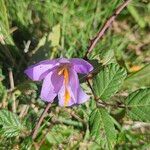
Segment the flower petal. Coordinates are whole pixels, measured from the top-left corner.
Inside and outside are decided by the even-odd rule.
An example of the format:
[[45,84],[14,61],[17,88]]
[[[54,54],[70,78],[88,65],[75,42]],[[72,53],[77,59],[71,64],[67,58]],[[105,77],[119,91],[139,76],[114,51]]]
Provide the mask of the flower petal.
[[77,58],[73,58],[71,59],[70,60],[70,61],[73,65],[74,68],[77,73],[86,74],[93,70],[93,66],[91,64],[86,61],[82,59]]
[[89,100],[90,97],[83,91],[81,87],[79,87],[78,92],[78,99],[77,104],[81,104],[87,102],[85,101]]
[[68,59],[66,58],[60,58],[58,59],[59,63],[63,63],[61,64],[66,63],[70,63]]
[[58,92],[62,86],[63,82],[63,77],[58,75],[56,71],[55,69],[55,71],[51,71],[44,79],[41,92],[40,96],[42,100],[50,102],[52,102],[56,96],[57,96]]
[[[74,70],[70,69],[69,74],[69,83],[67,87],[65,87],[64,83],[58,94],[59,104],[61,106],[70,106],[76,104],[80,104],[86,102],[89,98],[90,97],[86,95],[81,88],[79,84],[79,82],[77,74]],[[70,99],[69,99],[67,104],[65,101],[65,97],[66,89],[69,94]]]
[[29,78],[35,81],[39,81],[43,79],[53,68],[57,66],[58,63],[59,65],[58,60],[59,59],[54,59],[56,60],[45,60],[40,62],[36,64],[31,66],[24,71],[25,73],[26,74],[27,74]]
[[70,106],[76,103],[75,100],[74,94],[72,92],[69,86],[67,88],[67,92],[69,93],[69,97],[70,97],[67,103],[66,104],[65,99],[66,87],[63,85],[58,94],[59,106]]
[[89,99],[89,96],[84,92],[80,86],[78,76],[76,72],[74,70],[70,70],[71,73],[69,74],[71,75],[70,78],[70,86],[74,94],[75,100],[75,104],[81,104],[85,102]]

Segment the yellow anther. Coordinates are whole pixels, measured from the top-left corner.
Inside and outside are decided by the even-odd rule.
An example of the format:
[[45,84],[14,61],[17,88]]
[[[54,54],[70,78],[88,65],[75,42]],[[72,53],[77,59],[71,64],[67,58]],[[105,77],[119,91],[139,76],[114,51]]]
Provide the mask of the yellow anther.
[[65,68],[63,73],[64,75],[65,85],[68,85],[69,77],[69,73],[67,68]]
[[63,74],[64,68],[63,68],[58,71],[58,75],[59,75]]
[[70,93],[66,87],[65,91],[64,100],[64,104],[66,107],[70,99],[71,98]]
[[69,81],[69,72],[67,67],[66,66],[62,66],[64,67],[59,68],[58,73],[58,75],[63,75],[64,79],[65,90],[64,97],[64,104],[66,107],[70,99],[71,98],[70,93],[67,88]]

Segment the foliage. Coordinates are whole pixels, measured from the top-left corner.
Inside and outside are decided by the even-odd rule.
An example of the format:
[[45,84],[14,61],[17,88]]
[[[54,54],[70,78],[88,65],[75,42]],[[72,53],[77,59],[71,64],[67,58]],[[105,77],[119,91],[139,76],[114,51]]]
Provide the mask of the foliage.
[[97,93],[95,94],[101,98],[99,99],[106,100],[108,99],[116,93],[122,84],[122,83],[124,80],[126,76],[126,71],[124,69],[120,69],[119,65],[115,64],[110,64],[107,66],[105,66],[95,78],[93,82],[94,82],[94,85],[93,85],[95,93]]
[[139,90],[138,90],[130,94],[127,99],[126,102],[127,111],[128,111],[130,117],[135,120],[148,121],[149,123],[150,119],[149,113],[150,99],[150,89],[141,89]]
[[95,139],[97,143],[99,143],[103,149],[111,149],[113,148],[115,143],[116,143],[116,131],[114,125],[114,124],[111,117],[107,112],[105,109],[101,108],[100,109],[96,109],[92,112],[90,117],[91,131],[91,135],[94,136],[94,140]]
[[[67,108],[58,106],[57,103],[53,103],[51,107],[38,130],[38,134],[34,142],[31,136],[40,116],[45,108],[47,104],[39,98],[41,86],[41,83],[34,83],[28,80],[23,72],[29,65],[44,59],[51,59],[61,57],[65,57],[70,58],[74,57],[83,58],[86,51],[90,43],[90,39],[92,39],[104,24],[108,17],[114,13],[115,8],[123,2],[122,0],[96,0],[88,1],[76,0],[72,1],[66,0],[44,0],[28,0],[22,1],[0,0],[0,149],[8,150],[19,149],[25,150],[30,149],[92,149],[90,150],[103,149],[109,150],[118,149],[149,149],[150,145],[150,111],[149,107],[150,103],[150,56],[150,36],[149,32],[150,22],[150,5],[148,0],[134,0],[121,12],[101,40],[93,50],[87,57],[94,66],[94,71],[89,78],[90,88],[86,81],[86,76],[80,76],[83,80],[82,87],[90,96],[89,101],[84,104]],[[14,82],[14,88],[12,85],[11,70],[12,70]]]
[[10,112],[6,110],[1,110],[0,113],[0,124],[2,127],[0,131],[0,134],[5,137],[9,138],[11,137],[15,137],[19,135],[19,134],[25,130],[25,126],[20,122],[17,115]]

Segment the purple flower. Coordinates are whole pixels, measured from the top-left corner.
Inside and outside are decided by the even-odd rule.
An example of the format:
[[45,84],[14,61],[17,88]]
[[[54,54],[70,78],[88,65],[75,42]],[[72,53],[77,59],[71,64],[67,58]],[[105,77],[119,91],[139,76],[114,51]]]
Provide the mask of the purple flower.
[[86,74],[93,70],[93,66],[85,60],[77,58],[68,59],[64,58],[57,58],[59,59],[49,60],[45,60],[38,63],[29,67],[25,71],[29,78],[35,81],[39,81],[43,80],[43,83],[41,92],[40,96],[42,100],[49,102],[53,102],[54,98],[58,95],[59,105],[62,106],[70,106],[76,104],[80,104],[86,102],[89,98],[90,97],[86,95],[81,88],[79,84],[79,81],[77,73]]

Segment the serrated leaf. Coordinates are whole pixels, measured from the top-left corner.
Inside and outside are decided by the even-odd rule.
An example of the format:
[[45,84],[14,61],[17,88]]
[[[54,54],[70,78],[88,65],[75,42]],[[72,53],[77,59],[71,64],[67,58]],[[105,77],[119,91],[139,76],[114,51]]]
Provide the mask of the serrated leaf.
[[91,135],[97,143],[98,142],[101,146],[101,148],[105,149],[109,149],[109,150],[113,149],[114,146],[116,142],[116,131],[111,117],[105,109],[101,108],[102,109],[96,109],[91,113],[90,120],[90,127]]
[[149,123],[150,119],[150,90],[149,88],[147,89],[141,89],[134,92],[129,95],[126,101],[127,112],[130,117],[135,120],[148,121]]
[[93,86],[94,86],[94,90],[97,96],[101,98],[102,100],[106,100],[110,98],[112,96],[118,91],[122,84],[126,76],[126,72],[125,69],[122,68],[121,69],[119,65],[115,64],[109,64],[109,65],[103,68],[100,72],[94,79]]
[[24,131],[25,128],[24,125],[22,125],[19,119],[16,114],[13,113],[6,110],[0,110],[0,125],[2,125],[2,128],[0,130],[0,134],[7,138],[10,137],[18,136],[22,131]]

